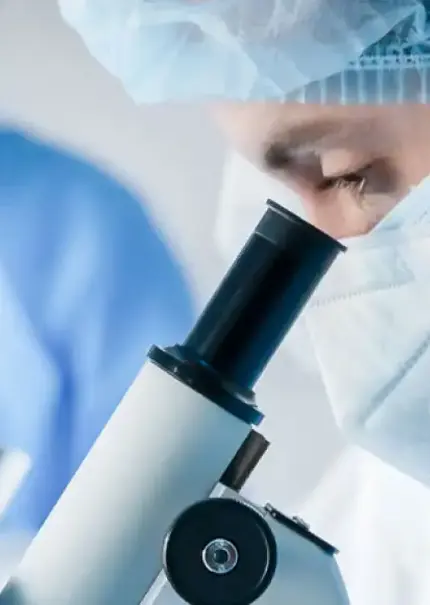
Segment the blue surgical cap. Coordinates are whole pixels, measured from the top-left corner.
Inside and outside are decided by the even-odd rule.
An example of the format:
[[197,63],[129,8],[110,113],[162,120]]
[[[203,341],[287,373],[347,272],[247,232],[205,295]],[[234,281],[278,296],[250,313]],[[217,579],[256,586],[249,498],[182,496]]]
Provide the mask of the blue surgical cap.
[[65,20],[80,34],[92,55],[121,81],[126,90],[137,103],[156,103],[170,101],[199,101],[207,99],[294,101],[322,103],[351,103],[428,102],[430,55],[429,1],[423,0],[59,0],[60,9]]

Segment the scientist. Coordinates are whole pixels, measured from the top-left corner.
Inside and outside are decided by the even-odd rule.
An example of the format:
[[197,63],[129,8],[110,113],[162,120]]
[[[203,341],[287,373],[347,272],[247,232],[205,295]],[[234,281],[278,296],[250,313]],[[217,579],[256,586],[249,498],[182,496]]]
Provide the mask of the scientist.
[[302,0],[185,2],[181,0],[161,3],[110,2],[102,11],[96,1],[77,3],[72,0],[58,0],[64,18],[81,34],[91,53],[113,73],[137,102],[176,100],[213,101],[213,111],[235,145],[258,166],[270,172],[299,195],[309,220],[335,237],[348,239],[349,252],[337,263],[317,293],[305,317],[322,376],[336,419],[349,439],[430,487],[430,418],[427,379],[430,368],[430,223],[429,219],[430,167],[430,6],[427,1],[411,0],[350,2],[346,0]]
[[[154,342],[169,343],[185,336],[192,322],[191,304],[180,268],[138,199],[112,178],[85,161],[37,139],[4,127],[0,134],[0,449],[7,452],[24,452],[32,464],[29,473],[6,511],[0,511],[0,567],[11,552],[16,536],[31,537],[36,533],[107,421],[143,363],[148,347]],[[0,491],[5,487],[0,465]]]
[[[318,376],[318,365],[306,332],[306,322],[298,320],[258,390],[260,401],[268,413],[263,428],[273,445],[249,484],[251,499],[257,500],[263,496],[304,518],[314,530],[339,548],[338,560],[347,586],[352,605],[428,605],[430,594],[430,580],[425,563],[430,555],[430,491],[427,485],[416,481],[361,448],[349,444],[336,429],[328,412],[328,401]],[[261,214],[261,200],[269,196],[292,208],[295,213],[304,214],[300,199],[282,182],[258,169],[237,152],[231,152],[226,162],[216,232],[216,243],[227,259],[233,258]],[[306,480],[309,484],[291,508],[291,493],[297,486],[297,459],[300,467],[300,481]],[[299,399],[293,399],[288,406],[278,392],[299,393]],[[299,432],[299,440],[294,440],[294,431]],[[307,457],[312,461],[310,466],[306,466]]]
[[308,105],[237,104],[216,109],[221,121],[235,141],[247,156],[299,194],[306,216],[318,227],[338,238],[347,238],[348,253],[340,259],[317,292],[305,318],[326,390],[337,421],[350,441],[358,444],[430,487],[430,419],[426,377],[430,367],[430,322],[428,312],[430,301],[430,204],[430,105],[315,107]]

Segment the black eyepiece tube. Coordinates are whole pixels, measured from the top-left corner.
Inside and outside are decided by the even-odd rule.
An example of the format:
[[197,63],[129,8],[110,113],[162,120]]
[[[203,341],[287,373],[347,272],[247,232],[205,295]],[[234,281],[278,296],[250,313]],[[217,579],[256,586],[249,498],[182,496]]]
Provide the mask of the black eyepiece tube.
[[266,212],[206,307],[184,344],[202,360],[225,378],[246,389],[252,389],[315,289],[339,253],[346,250],[340,243],[269,199]]

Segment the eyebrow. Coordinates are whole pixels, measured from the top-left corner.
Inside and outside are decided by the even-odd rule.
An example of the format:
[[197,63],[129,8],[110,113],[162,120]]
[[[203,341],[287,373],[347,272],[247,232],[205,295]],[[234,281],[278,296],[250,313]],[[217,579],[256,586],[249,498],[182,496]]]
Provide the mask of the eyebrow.
[[[313,151],[318,154],[318,151],[328,147],[343,140],[347,140],[349,145],[356,143],[358,138],[362,138],[363,134],[363,123],[339,123],[339,120],[318,120],[317,122],[313,122],[297,125],[276,133],[276,135],[265,147],[263,158],[265,167],[271,170],[287,169],[298,153],[306,151]],[[370,125],[366,123],[366,131],[369,129]]]

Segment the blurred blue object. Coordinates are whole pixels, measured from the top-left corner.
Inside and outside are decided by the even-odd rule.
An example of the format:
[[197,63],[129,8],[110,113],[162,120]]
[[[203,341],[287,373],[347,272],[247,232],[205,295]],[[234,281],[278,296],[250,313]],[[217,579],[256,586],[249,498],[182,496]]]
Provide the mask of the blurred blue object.
[[87,163],[16,132],[4,130],[0,133],[0,448],[19,448],[30,455],[33,466],[23,486],[0,522],[0,532],[14,530],[35,532],[43,522],[137,373],[151,343],[170,344],[183,338],[192,323],[193,312],[188,290],[180,269],[158,231],[147,216],[138,200],[114,180]]

